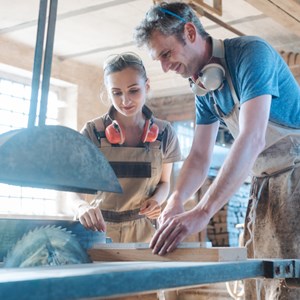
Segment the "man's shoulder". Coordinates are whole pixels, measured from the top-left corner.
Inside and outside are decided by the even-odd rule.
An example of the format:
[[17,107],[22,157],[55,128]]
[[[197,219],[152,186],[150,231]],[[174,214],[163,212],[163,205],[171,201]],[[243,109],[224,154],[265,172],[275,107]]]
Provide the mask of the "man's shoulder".
[[244,64],[248,62],[252,64],[253,63],[257,62],[257,64],[261,64],[261,58],[263,57],[267,60],[271,60],[275,58],[278,54],[272,46],[268,42],[261,38],[257,36],[244,36],[240,37],[229,39],[224,40],[225,55],[228,64],[232,64],[237,65]]
[[224,40],[224,44],[225,48],[229,48],[234,49],[234,48],[241,49],[247,47],[254,47],[258,45],[258,44],[270,46],[270,45],[267,41],[262,38],[258,36],[240,36],[242,37],[238,37]]

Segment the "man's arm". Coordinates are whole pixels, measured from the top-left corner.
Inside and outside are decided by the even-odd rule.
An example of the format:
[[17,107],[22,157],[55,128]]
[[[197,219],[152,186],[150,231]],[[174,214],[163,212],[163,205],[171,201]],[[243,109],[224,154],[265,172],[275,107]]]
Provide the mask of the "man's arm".
[[234,142],[226,159],[216,178],[199,204],[200,210],[205,210],[208,214],[211,217],[226,204],[229,199],[242,184],[250,173],[254,163],[258,156],[263,151],[265,144],[265,135],[269,117],[271,102],[271,95],[263,95],[246,102],[241,107],[239,121],[239,134]]
[[157,253],[161,255],[173,251],[182,240],[189,235],[203,230],[207,225],[210,219],[217,211],[223,207],[248,176],[257,157],[265,147],[265,135],[270,112],[271,100],[271,95],[263,95],[250,100],[243,104],[240,111],[239,122],[240,133],[234,142],[226,159],[216,178],[197,206],[190,211],[181,214],[170,218],[164,223],[156,233],[151,242],[149,247],[153,248],[153,253]]
[[168,218],[177,214],[183,212],[183,206],[184,202],[191,198],[201,186],[206,178],[209,167],[219,125],[219,121],[209,125],[197,125],[195,131],[193,142],[189,155],[184,162],[175,186],[174,191],[167,201],[167,205],[159,218],[159,224],[164,223]]

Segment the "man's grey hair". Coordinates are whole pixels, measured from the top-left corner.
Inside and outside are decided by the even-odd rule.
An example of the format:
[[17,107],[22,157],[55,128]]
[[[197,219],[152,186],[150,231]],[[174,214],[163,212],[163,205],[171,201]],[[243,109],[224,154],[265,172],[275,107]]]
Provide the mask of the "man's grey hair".
[[170,36],[174,35],[181,43],[185,44],[184,35],[183,37],[184,29],[184,25],[189,22],[193,23],[197,29],[197,31],[201,36],[205,38],[209,36],[209,35],[204,29],[199,19],[193,10],[188,4],[181,2],[175,2],[169,3],[163,2],[153,6],[149,9],[144,18],[140,23],[134,30],[134,39],[138,47],[142,47],[143,45],[147,45],[151,39],[153,32],[157,31],[166,36]]

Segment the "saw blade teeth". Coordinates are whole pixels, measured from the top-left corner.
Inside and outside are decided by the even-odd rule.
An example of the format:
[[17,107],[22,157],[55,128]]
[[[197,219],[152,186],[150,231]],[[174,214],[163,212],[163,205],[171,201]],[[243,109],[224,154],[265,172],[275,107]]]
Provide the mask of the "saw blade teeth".
[[47,225],[34,228],[23,235],[7,254],[4,260],[4,267],[20,267],[44,265],[58,265],[80,263],[89,263],[91,261],[88,255],[77,239],[75,234],[65,228],[65,227],[53,225]]

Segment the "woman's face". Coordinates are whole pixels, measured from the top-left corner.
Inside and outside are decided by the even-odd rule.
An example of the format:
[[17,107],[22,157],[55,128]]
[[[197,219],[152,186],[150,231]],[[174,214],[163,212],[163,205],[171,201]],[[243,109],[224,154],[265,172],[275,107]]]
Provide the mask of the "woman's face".
[[116,110],[123,115],[128,117],[133,116],[142,111],[142,108],[145,103],[146,99],[146,95],[149,89],[149,84],[147,79],[146,83],[145,80],[138,70],[129,67],[121,71],[112,73],[107,75],[106,82],[106,87],[109,95]]

